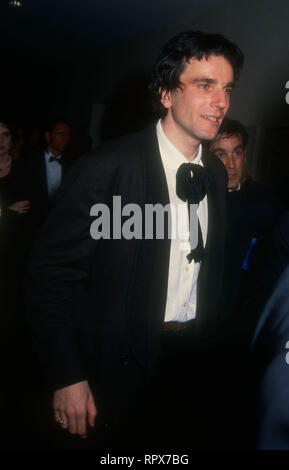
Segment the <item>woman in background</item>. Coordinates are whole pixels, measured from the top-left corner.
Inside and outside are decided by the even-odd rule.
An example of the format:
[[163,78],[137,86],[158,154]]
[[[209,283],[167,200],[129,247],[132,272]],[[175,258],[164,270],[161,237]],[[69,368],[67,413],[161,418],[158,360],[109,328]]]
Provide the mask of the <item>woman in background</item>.
[[11,155],[14,134],[12,126],[7,119],[0,116],[0,252],[0,365],[3,382],[0,393],[0,411],[4,432],[0,435],[1,439],[0,448],[8,449],[14,446],[21,448],[27,446],[31,439],[32,433],[24,430],[21,424],[33,419],[33,413],[31,390],[22,385],[30,381],[34,374],[33,352],[30,346],[30,339],[26,325],[23,289],[23,281],[28,250],[31,242],[30,219],[30,203],[26,195],[23,165],[18,165]]
[[13,298],[15,295],[15,283],[17,282],[19,287],[20,276],[22,276],[24,267],[25,251],[27,248],[28,222],[27,215],[30,209],[30,203],[24,195],[25,191],[20,169],[16,168],[15,163],[11,156],[10,152],[12,145],[12,138],[13,132],[8,120],[0,118],[0,250],[2,299],[9,300],[8,307],[12,300],[10,296],[10,291],[13,286]]

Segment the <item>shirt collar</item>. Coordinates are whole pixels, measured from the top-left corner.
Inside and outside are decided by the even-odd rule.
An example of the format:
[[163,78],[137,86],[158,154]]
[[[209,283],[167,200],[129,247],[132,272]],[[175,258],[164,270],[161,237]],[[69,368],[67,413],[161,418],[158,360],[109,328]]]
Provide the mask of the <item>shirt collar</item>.
[[239,182],[239,186],[238,184],[237,188],[233,189],[228,189],[228,192],[232,192],[239,191],[241,187],[241,185]]
[[60,153],[57,157],[54,157],[54,155],[48,150],[46,150],[45,153],[46,160],[49,161],[50,157],[53,157],[53,159],[57,160],[62,159],[60,158],[62,157]]
[[[157,135],[160,151],[164,165],[173,170],[177,170],[181,164],[189,162],[187,158],[172,144],[165,134],[162,127],[161,119],[159,119],[156,127]],[[192,163],[202,165],[201,156],[202,158],[202,143],[199,146],[198,152],[195,158]]]

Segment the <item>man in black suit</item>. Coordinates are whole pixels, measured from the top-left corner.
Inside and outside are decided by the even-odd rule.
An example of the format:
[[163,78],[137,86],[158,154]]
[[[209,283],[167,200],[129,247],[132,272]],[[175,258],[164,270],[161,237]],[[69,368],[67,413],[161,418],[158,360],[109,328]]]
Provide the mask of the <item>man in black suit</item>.
[[[67,176],[57,203],[40,232],[35,244],[27,279],[28,313],[48,381],[54,393],[53,404],[55,421],[72,434],[87,436],[88,425],[97,428],[97,445],[130,447],[133,442],[143,448],[150,432],[154,437],[154,444],[194,445],[193,434],[199,435],[199,422],[190,421],[200,407],[209,409],[209,401],[204,400],[202,378],[209,378],[217,386],[212,377],[211,352],[214,346],[222,281],[224,251],[226,174],[221,163],[202,148],[200,139],[213,139],[229,107],[230,95],[244,59],[238,47],[219,35],[189,31],[177,35],[165,45],[156,63],[151,85],[160,118],[157,124],[141,132],[120,138],[105,145],[75,164]],[[178,226],[182,235],[174,237],[171,229],[174,209],[179,209]],[[188,204],[199,211],[191,214],[190,225],[198,236],[194,238],[188,231]],[[158,212],[154,223],[148,222],[147,213],[153,207]],[[168,220],[161,211],[170,203]],[[200,396],[206,406],[201,407]]]
[[[225,118],[215,138],[210,144],[210,151],[220,159],[225,166],[228,176],[227,196],[228,212],[228,233],[226,251],[226,263],[224,311],[230,316],[235,324],[236,320],[235,315],[244,297],[249,295],[249,287],[257,287],[256,282],[260,281],[265,268],[271,240],[270,235],[277,218],[277,206],[270,192],[264,185],[253,180],[246,167],[248,134],[244,126],[238,121]],[[249,326],[247,322],[243,322],[249,332]],[[248,335],[248,339],[252,336]]]
[[[221,160],[225,167],[228,175],[227,207],[228,227],[228,234],[226,244],[223,299],[222,304],[222,317],[219,324],[222,330],[224,351],[222,363],[224,367],[224,376],[229,378],[226,393],[222,394],[228,411],[227,415],[229,435],[231,446],[242,448],[252,445],[251,435],[247,432],[249,419],[250,385],[247,373],[251,338],[262,308],[258,303],[263,302],[264,291],[259,292],[259,287],[264,276],[271,248],[273,227],[277,219],[277,207],[269,190],[263,185],[253,180],[246,167],[248,134],[244,126],[238,121],[225,118],[222,123],[216,136],[210,144],[210,150]],[[228,355],[226,350],[235,350],[234,355]],[[241,402],[236,410],[236,401]]]
[[25,178],[28,192],[30,196],[32,215],[38,227],[45,218],[54,202],[58,190],[61,184],[68,165],[63,157],[71,138],[71,129],[68,123],[61,120],[57,120],[50,123],[46,128],[45,135],[46,148],[41,151],[28,155],[25,172]]
[[272,253],[263,285],[264,297],[267,301],[254,333],[252,344],[251,371],[255,394],[252,403],[253,415],[255,419],[255,444],[258,449],[267,450],[289,450],[289,397],[288,393],[289,379],[289,337],[288,333],[289,323],[289,305],[288,286],[289,270],[288,266],[289,260],[289,211],[282,213],[274,232],[274,243]]

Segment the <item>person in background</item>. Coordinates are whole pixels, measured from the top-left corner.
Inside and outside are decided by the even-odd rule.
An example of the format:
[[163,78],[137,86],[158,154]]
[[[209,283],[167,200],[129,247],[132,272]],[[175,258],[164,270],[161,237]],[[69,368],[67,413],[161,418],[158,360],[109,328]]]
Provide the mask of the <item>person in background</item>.
[[[284,259],[288,259],[286,269],[280,271],[280,276],[273,285],[272,294],[265,305],[254,333],[251,345],[250,370],[253,395],[251,408],[254,418],[253,422],[255,439],[255,447],[259,450],[289,450],[289,396],[288,392],[289,386],[289,300],[288,289],[289,277],[288,254],[289,239],[288,234],[288,224],[289,218],[287,211],[285,220],[280,221],[279,230],[283,230],[286,240],[286,249],[283,253]],[[284,221],[287,226],[284,231]]]
[[227,190],[228,218],[228,228],[226,254],[224,312],[235,324],[236,318],[236,313],[246,299],[241,297],[250,296],[250,290],[254,290],[261,279],[266,265],[270,248],[272,231],[279,213],[277,205],[272,196],[271,192],[262,184],[254,180],[246,167],[248,134],[244,126],[238,121],[225,118],[216,136],[210,144],[210,150],[224,164],[228,177]]
[[289,298],[288,293],[289,263],[289,211],[283,211],[274,230],[273,243],[267,268],[260,288],[255,300],[255,304],[261,313],[254,334],[251,345],[251,363],[250,371],[255,393],[252,400],[252,407],[254,411],[256,435],[256,448],[263,450],[289,450],[288,384],[289,354],[289,337],[288,333],[289,321]]
[[248,134],[244,126],[238,121],[225,118],[222,123],[220,128],[216,136],[210,144],[210,151],[220,158],[226,169],[228,177],[228,186],[227,184],[228,191],[238,191],[241,189],[241,185],[246,182],[249,178],[248,172],[246,168]]
[[23,252],[26,240],[26,225],[29,218],[30,208],[30,202],[23,183],[22,176],[11,156],[11,149],[13,145],[13,126],[6,117],[0,117],[0,241],[1,259],[2,281],[6,286],[4,290],[6,292],[11,289],[11,284],[16,285],[18,277],[15,270],[15,263],[20,268],[23,264]]
[[[253,446],[254,436],[246,431],[252,428],[251,424],[252,415],[250,406],[251,400],[251,380],[247,372],[250,359],[250,342],[261,311],[256,302],[269,259],[272,245],[273,230],[279,214],[279,210],[269,190],[262,184],[255,181],[246,166],[247,156],[248,133],[243,125],[238,121],[225,118],[222,123],[216,136],[209,144],[210,150],[223,164],[226,170],[228,178],[227,187],[227,235],[225,255],[224,293],[222,305],[222,317],[220,324],[222,331],[224,348],[223,361],[224,367],[223,374],[229,377],[227,392],[223,398],[229,412],[226,417],[228,421],[228,441],[235,445],[247,440],[246,445]],[[227,350],[234,350],[234,355],[228,355]],[[236,400],[241,404],[236,408]]]
[[24,177],[27,189],[30,194],[32,216],[36,227],[40,226],[50,210],[53,204],[59,188],[60,187],[67,169],[67,163],[65,160],[65,153],[71,138],[71,129],[69,124],[62,120],[55,120],[48,125],[45,132],[45,138],[46,148],[36,152],[27,155],[27,159]]
[[33,363],[30,346],[31,340],[27,328],[27,324],[24,311],[23,284],[23,279],[30,243],[30,201],[23,182],[22,172],[11,155],[11,149],[13,145],[14,133],[13,123],[5,116],[0,116],[0,253],[0,284],[1,288],[0,303],[1,320],[0,363],[1,373],[4,381],[1,390],[0,410],[3,426],[1,430],[1,447],[5,448],[5,443],[13,438],[13,442],[22,445],[24,439],[28,438],[30,430],[26,429],[25,438],[21,434],[21,426],[15,427],[15,422],[24,422],[30,419],[31,415],[28,411],[31,407],[31,389],[22,385],[33,376],[30,367]]

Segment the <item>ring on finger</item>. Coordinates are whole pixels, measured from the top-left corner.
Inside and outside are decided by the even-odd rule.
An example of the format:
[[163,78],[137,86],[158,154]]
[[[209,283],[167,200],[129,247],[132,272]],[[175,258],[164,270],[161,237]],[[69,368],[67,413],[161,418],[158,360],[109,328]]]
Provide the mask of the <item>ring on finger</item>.
[[58,417],[57,422],[61,425],[65,425],[69,423],[69,419],[67,417],[67,420],[64,420],[60,417]]

